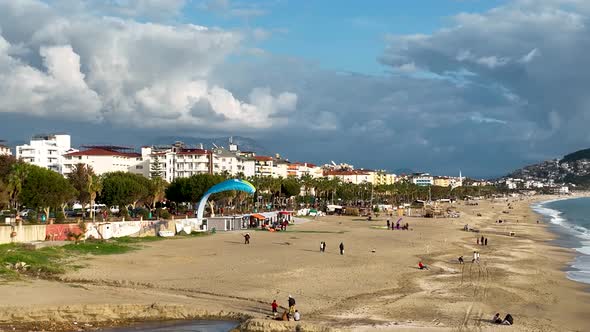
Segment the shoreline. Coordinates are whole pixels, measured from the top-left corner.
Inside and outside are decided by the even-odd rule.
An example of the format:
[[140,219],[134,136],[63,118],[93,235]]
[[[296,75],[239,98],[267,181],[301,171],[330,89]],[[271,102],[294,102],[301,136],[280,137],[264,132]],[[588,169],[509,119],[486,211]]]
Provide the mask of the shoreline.
[[[583,315],[590,310],[590,297],[583,284],[568,279],[562,269],[575,257],[574,251],[552,244],[555,235],[546,223],[536,225],[537,213],[531,205],[548,197],[536,197],[512,201],[513,210],[506,210],[506,202],[481,201],[479,206],[458,205],[462,215],[459,219],[403,218],[411,224],[412,231],[392,231],[383,229],[384,217],[369,223],[358,218],[331,217],[291,227],[292,231],[282,234],[255,232],[251,246],[243,246],[237,233],[218,234],[212,237],[153,243],[138,252],[117,256],[92,258],[85,269],[68,273],[57,281],[38,280],[0,285],[0,330],[9,325],[32,329],[38,321],[58,323],[53,331],[63,331],[70,327],[105,322],[102,326],[123,325],[140,320],[213,319],[239,318],[243,331],[293,330],[298,325],[305,331],[368,330],[393,331],[417,330],[448,331],[459,329],[493,331],[497,327],[486,322],[496,311],[512,313],[518,323],[510,330],[523,331],[557,328],[580,332],[590,321]],[[270,301],[276,297],[281,302],[289,293],[293,293],[303,314],[302,322],[279,322],[268,319]],[[460,231],[467,222],[481,231],[476,235],[490,238],[490,246],[476,247],[474,233]],[[482,264],[471,264],[469,253],[474,249],[482,251]],[[328,252],[320,255],[315,245],[323,240],[328,240]],[[340,240],[346,242],[346,256],[341,256],[334,252]],[[414,266],[419,259],[430,265],[431,271],[420,271]],[[462,266],[455,261],[462,254],[469,262]],[[496,219],[510,219],[508,224],[496,224]],[[507,236],[508,229],[517,232],[515,237]],[[97,327],[85,326],[83,331]]]
[[[567,279],[579,283],[585,287],[587,292],[590,292],[590,282],[578,280],[570,276],[569,272],[582,271],[574,266],[574,265],[579,258],[584,257],[588,257],[588,255],[579,251],[580,247],[585,242],[577,236],[570,228],[551,221],[554,216],[553,214],[547,211],[544,213],[538,210],[548,210],[557,212],[561,214],[564,212],[544,206],[547,204],[558,201],[573,200],[585,198],[590,198],[590,194],[586,193],[585,194],[567,198],[541,201],[531,204],[533,211],[541,216],[544,220],[546,222],[548,231],[556,235],[556,239],[552,240],[552,244],[572,251],[572,258],[566,264],[563,270]],[[564,219],[564,222],[569,223],[568,219]]]

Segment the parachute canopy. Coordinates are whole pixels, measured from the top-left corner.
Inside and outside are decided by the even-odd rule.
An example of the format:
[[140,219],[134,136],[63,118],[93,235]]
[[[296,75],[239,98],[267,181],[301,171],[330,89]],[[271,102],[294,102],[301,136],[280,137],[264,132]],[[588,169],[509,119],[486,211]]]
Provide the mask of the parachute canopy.
[[207,190],[200,201],[197,213],[197,218],[202,221],[205,206],[210,195],[226,191],[241,191],[245,192],[249,194],[255,194],[256,189],[251,183],[245,180],[237,179],[229,179],[213,186]]

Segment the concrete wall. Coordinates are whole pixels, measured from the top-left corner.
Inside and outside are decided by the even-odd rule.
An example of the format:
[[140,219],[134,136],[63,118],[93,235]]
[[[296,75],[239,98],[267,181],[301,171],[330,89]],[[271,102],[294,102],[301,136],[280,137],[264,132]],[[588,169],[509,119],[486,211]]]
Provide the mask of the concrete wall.
[[[22,242],[41,241],[45,240],[46,236],[46,225],[36,225],[6,226],[2,225],[0,228],[0,244],[10,243],[15,242]],[[11,232],[16,232],[16,236],[11,237]]]

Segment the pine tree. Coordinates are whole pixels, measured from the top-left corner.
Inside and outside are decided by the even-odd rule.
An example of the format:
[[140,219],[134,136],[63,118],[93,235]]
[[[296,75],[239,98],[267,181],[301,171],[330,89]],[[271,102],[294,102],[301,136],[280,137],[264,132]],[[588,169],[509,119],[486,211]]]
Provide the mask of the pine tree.
[[152,179],[153,178],[162,178],[162,173],[163,173],[160,162],[159,157],[158,155],[154,156],[154,161],[151,165],[150,174]]

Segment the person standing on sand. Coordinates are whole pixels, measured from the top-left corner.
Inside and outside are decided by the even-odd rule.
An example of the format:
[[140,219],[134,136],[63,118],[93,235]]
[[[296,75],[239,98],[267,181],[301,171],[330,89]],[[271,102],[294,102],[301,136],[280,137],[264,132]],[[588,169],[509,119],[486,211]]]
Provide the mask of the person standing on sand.
[[273,316],[275,316],[276,318],[278,305],[276,301],[277,300],[273,300],[272,304],[271,304]]
[[472,263],[475,263],[477,259],[478,255],[477,257],[477,252],[475,251],[474,250],[473,255]]
[[485,240],[484,245],[487,246],[488,244],[488,238],[485,238]]
[[484,245],[484,236],[482,236],[481,239],[481,243],[479,244]]
[[344,250],[344,246],[342,242],[341,242],[339,246],[341,256],[342,255],[343,255]]
[[387,219],[387,229],[391,228],[390,227],[390,221],[391,220]]
[[296,302],[294,298],[293,298],[290,294],[288,298],[289,312],[289,316],[292,316],[294,314],[295,310],[295,306]]
[[245,243],[243,244],[249,244],[250,242],[250,237],[249,233],[247,233],[244,235]]
[[458,259],[458,260],[460,264],[464,264],[464,261],[463,256],[460,256]]

